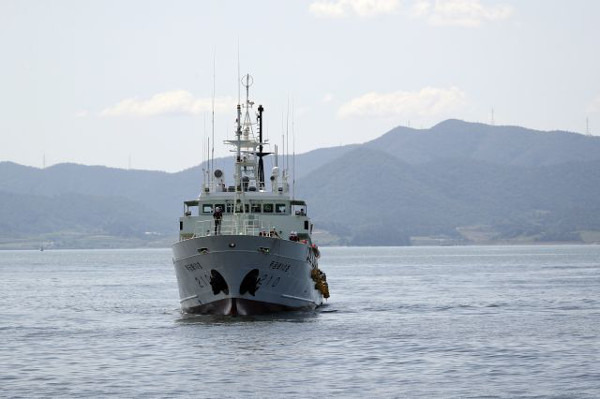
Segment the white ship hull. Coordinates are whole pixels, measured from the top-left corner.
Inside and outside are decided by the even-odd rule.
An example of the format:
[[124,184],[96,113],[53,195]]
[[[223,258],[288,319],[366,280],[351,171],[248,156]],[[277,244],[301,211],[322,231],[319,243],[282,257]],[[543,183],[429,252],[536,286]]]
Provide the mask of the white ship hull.
[[233,235],[220,235],[199,237],[181,241],[173,245],[173,260],[179,289],[181,308],[185,313],[195,313],[229,315],[247,315],[286,310],[313,309],[323,304],[323,296],[316,287],[310,272],[317,268],[317,259],[313,250],[308,244],[261,236]]

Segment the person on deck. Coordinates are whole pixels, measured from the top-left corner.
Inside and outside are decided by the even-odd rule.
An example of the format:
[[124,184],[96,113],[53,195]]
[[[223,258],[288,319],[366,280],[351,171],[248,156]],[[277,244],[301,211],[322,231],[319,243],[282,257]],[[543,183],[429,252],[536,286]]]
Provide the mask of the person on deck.
[[220,207],[216,207],[213,216],[215,223],[215,235],[220,235],[221,231],[222,211]]

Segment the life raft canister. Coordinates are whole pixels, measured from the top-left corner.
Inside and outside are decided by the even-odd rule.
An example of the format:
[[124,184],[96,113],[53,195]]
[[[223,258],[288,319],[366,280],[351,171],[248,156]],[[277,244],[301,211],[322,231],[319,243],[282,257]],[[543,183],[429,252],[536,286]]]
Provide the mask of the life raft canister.
[[316,258],[319,258],[320,256],[320,250],[319,250],[317,245],[312,243],[311,248]]

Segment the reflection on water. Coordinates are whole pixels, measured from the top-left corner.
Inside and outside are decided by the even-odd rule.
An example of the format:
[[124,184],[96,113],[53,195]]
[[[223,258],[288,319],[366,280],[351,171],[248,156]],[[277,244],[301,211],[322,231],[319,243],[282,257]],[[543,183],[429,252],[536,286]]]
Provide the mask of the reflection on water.
[[271,314],[266,314],[247,316],[240,315],[232,316],[213,315],[191,314],[181,313],[181,317],[175,320],[177,323],[184,324],[231,324],[239,324],[257,322],[291,322],[300,323],[310,321],[314,321],[322,311],[322,307],[314,310],[296,311],[284,311]]

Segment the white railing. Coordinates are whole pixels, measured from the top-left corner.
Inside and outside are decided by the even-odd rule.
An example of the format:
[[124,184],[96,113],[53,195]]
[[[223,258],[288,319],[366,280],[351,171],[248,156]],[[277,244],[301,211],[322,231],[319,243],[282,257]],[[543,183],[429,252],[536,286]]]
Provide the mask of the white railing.
[[266,225],[257,215],[239,214],[229,218],[221,219],[220,226],[216,226],[215,220],[208,220],[196,222],[194,237],[201,237],[215,235],[246,235],[257,236],[261,234],[261,232],[268,233],[270,226]]

